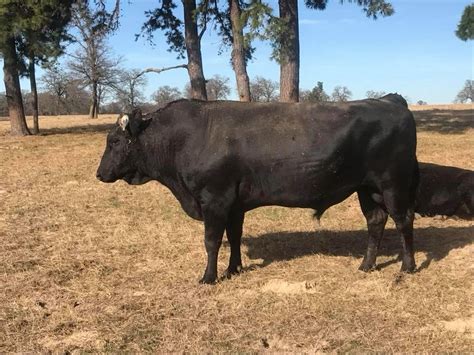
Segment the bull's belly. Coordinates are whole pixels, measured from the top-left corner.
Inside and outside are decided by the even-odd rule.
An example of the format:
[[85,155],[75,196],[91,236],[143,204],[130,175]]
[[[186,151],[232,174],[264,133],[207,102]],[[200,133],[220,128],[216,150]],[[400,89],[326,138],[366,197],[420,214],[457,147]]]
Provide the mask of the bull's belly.
[[248,210],[259,207],[273,205],[287,207],[311,208],[319,211],[323,211],[331,206],[341,202],[355,192],[358,184],[354,182],[350,183],[346,181],[339,182],[334,180],[330,180],[321,182],[313,182],[300,180],[293,183],[282,181],[277,183],[262,185],[249,182],[242,182],[239,187],[239,194],[238,198],[243,207]]

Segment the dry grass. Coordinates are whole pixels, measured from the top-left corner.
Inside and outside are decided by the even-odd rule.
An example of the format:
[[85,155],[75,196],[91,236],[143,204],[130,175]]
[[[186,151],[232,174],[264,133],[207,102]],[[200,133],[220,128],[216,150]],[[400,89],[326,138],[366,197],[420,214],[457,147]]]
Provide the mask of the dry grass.
[[409,109],[412,111],[416,111],[437,110],[448,110],[452,111],[467,110],[471,110],[471,112],[474,108],[474,104],[470,103],[471,104],[443,104],[421,105],[409,105]]
[[[105,132],[116,117],[105,117],[92,121],[80,117],[42,118],[45,136],[12,139],[6,134],[9,122],[0,122],[0,238],[0,352],[90,351],[111,352],[166,351],[299,352],[357,352],[388,351],[405,352],[472,351],[474,347],[473,286],[474,227],[472,222],[425,218],[416,221],[416,258],[421,270],[413,275],[400,275],[396,259],[400,244],[391,223],[379,259],[382,270],[367,274],[357,271],[365,246],[365,223],[354,197],[329,210],[322,220],[322,226],[316,226],[310,211],[274,207],[258,209],[247,214],[243,252],[247,273],[213,286],[197,285],[205,263],[201,224],[186,217],[169,191],[155,182],[133,188],[122,181],[111,185],[99,183],[94,176],[104,145]],[[419,133],[419,160],[474,168],[473,144],[474,130],[464,127],[454,135],[428,130]],[[223,245],[218,271],[225,269],[229,252],[229,245]]]

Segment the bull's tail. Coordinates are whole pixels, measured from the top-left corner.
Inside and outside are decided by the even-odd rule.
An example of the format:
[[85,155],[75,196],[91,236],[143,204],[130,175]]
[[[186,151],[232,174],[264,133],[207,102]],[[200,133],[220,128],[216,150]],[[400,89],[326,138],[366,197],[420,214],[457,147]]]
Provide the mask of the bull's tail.
[[391,93],[379,98],[382,100],[390,101],[390,102],[402,105],[405,107],[408,107],[408,104],[404,97],[396,93]]
[[412,184],[409,191],[410,195],[410,200],[412,201],[414,209],[416,207],[418,191],[419,190],[420,178],[420,173],[417,159],[415,159],[415,164],[412,175]]

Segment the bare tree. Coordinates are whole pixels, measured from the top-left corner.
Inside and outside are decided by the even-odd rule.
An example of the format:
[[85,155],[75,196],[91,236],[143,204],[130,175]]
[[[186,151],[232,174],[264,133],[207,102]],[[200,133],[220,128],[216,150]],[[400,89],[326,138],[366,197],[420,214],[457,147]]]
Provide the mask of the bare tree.
[[122,70],[119,76],[119,82],[115,88],[116,94],[118,100],[122,106],[122,110],[126,110],[131,111],[135,108],[142,102],[145,100],[143,93],[143,89],[147,82],[146,78],[140,74],[143,72],[137,69],[133,69],[131,70]]
[[69,83],[68,75],[66,74],[58,64],[57,64],[46,67],[43,75],[41,76],[40,81],[44,89],[50,94],[55,97],[55,111],[54,111],[56,115],[60,114],[61,106],[65,104],[67,88]]
[[157,103],[158,107],[162,107],[169,103],[169,102],[177,100],[182,97],[182,93],[180,91],[177,87],[164,86],[160,86],[152,95],[152,99]]
[[333,91],[331,95],[332,100],[338,102],[345,102],[349,100],[352,96],[352,92],[345,86],[336,86]]
[[455,102],[465,103],[468,101],[473,102],[474,100],[474,80],[466,80],[465,84],[463,88],[457,95],[455,99]]
[[251,95],[252,101],[266,102],[277,101],[279,96],[278,89],[279,85],[278,82],[263,78],[264,77],[257,76],[250,84]]
[[118,82],[118,66],[121,60],[120,58],[112,58],[110,55],[111,50],[106,46],[106,39],[109,32],[109,28],[98,21],[97,17],[89,8],[86,3],[78,2],[73,15],[73,24],[77,28],[79,35],[74,38],[79,47],[74,53],[68,54],[73,58],[68,63],[69,68],[77,77],[83,81],[84,85],[90,89],[91,93],[91,102],[89,115],[92,119],[98,117],[100,102],[99,90],[102,86],[102,91],[107,87],[115,87]]
[[216,75],[209,79],[206,83],[206,87],[209,100],[219,100],[226,99],[229,94],[231,90],[229,86],[229,78],[220,75]]
[[370,90],[366,92],[366,97],[368,98],[377,99],[382,97],[387,94],[383,91],[376,91]]

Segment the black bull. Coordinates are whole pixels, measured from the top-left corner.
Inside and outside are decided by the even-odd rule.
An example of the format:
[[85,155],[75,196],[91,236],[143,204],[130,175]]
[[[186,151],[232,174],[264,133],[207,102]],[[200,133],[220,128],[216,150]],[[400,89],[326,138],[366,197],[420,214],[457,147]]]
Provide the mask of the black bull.
[[141,184],[151,180],[157,180],[170,189],[188,215],[204,222],[207,265],[201,283],[212,283],[216,281],[218,253],[225,230],[231,248],[230,260],[226,275],[238,273],[242,268],[240,246],[245,212],[261,206],[274,205],[315,209],[318,218],[329,207],[342,201],[354,192],[358,193],[360,204],[368,225],[368,248],[360,269],[366,271],[375,268],[376,254],[388,216],[392,217],[401,236],[403,249],[401,271],[414,271],[413,232],[414,203],[418,177],[418,166],[416,158],[416,131],[414,119],[402,97],[394,93],[377,100],[372,99],[337,104],[208,102],[181,100],[172,103],[164,108],[143,117],[139,111],[121,117],[108,136],[106,148],[97,173],[98,180],[111,183],[121,178],[131,184]]

